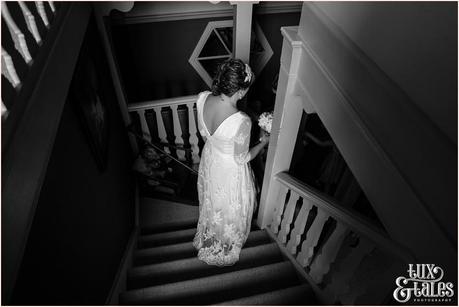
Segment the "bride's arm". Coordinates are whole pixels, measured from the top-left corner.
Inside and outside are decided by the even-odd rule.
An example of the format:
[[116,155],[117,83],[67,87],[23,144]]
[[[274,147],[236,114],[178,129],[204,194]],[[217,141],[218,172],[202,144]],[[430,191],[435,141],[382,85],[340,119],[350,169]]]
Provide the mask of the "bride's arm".
[[250,161],[256,157],[264,146],[269,142],[269,138],[266,134],[260,139],[260,143],[254,146],[249,150],[250,137],[251,125],[251,120],[247,116],[241,124],[237,133],[235,137],[235,146],[234,151],[235,161],[240,164],[246,163]]
[[249,161],[250,161],[256,157],[264,147],[268,144],[269,140],[269,137],[265,135],[260,140],[260,142],[255,145],[250,149],[249,153],[250,157]]

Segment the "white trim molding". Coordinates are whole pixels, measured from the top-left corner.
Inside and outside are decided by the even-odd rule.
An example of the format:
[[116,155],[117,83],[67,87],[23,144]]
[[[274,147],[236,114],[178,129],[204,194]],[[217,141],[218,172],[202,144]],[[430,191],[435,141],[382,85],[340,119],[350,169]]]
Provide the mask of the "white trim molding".
[[[114,19],[113,23],[118,25],[127,24],[147,23],[156,22],[173,21],[193,19],[214,18],[233,17],[234,10],[231,4],[225,1],[221,1],[217,3],[213,3],[204,1],[180,1],[162,2],[136,2],[132,10],[124,15],[123,18]],[[254,7],[254,14],[267,14],[290,13],[301,13],[302,2],[296,1],[259,1]]]

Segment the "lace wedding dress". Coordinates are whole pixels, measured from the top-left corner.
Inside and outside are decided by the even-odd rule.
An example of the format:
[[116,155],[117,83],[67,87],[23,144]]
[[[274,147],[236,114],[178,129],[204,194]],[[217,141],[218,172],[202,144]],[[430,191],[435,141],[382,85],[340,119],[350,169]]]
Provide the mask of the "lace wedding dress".
[[253,174],[249,164],[249,147],[251,124],[250,118],[244,113],[240,111],[231,115],[224,120],[211,136],[203,120],[203,106],[210,92],[203,92],[198,96],[197,105],[198,128],[200,133],[206,141],[202,153],[199,169],[198,181],[199,211],[199,219],[193,244],[198,251],[198,258],[210,265],[224,266],[233,264],[238,261],[241,249],[245,242],[250,231],[251,222],[256,196]]

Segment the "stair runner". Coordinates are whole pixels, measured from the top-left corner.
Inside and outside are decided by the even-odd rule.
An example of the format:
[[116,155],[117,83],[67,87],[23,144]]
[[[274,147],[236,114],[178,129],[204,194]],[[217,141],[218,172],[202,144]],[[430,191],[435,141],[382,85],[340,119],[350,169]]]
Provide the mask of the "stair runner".
[[208,265],[197,258],[197,252],[192,245],[192,240],[196,231],[196,222],[184,222],[165,228],[159,229],[143,228],[139,237],[137,248],[134,253],[133,267],[128,271],[127,286],[127,291],[120,294],[120,304],[125,305],[285,305],[312,305],[316,304],[313,292],[309,285],[299,278],[292,264],[282,256],[277,244],[273,242],[264,230],[252,230],[240,255],[240,259],[234,266],[220,267]]

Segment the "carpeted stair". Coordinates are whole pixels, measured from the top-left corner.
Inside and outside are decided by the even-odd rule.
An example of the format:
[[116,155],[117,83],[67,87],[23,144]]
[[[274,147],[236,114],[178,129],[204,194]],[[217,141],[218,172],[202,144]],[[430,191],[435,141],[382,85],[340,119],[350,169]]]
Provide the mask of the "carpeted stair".
[[191,244],[196,230],[196,221],[182,221],[175,223],[170,223],[163,227],[144,227],[138,239],[138,245],[134,253],[133,266],[128,272],[127,283],[127,291],[120,294],[120,304],[127,305],[208,305],[212,304],[227,305],[314,305],[316,301],[311,288],[299,278],[292,264],[282,256],[277,244],[273,242],[264,230],[252,230],[240,255],[240,259],[234,266],[220,267],[208,265],[197,258],[197,252]]

